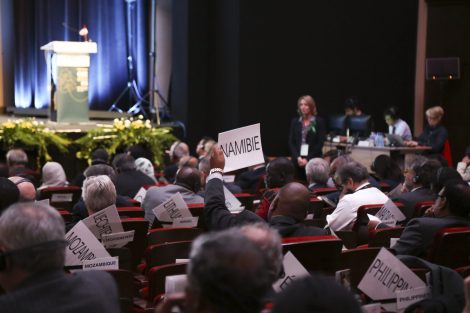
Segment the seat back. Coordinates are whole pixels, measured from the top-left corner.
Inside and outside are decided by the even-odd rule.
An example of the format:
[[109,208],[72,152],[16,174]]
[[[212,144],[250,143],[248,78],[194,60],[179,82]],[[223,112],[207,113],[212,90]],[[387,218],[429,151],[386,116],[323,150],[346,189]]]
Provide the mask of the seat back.
[[283,252],[286,253],[290,251],[308,271],[319,271],[330,274],[333,274],[337,268],[342,247],[342,241],[334,236],[310,236],[304,237],[283,238]]
[[149,222],[142,218],[123,218],[121,220],[124,231],[135,230],[134,236],[134,240],[125,246],[131,251],[132,263],[132,270],[136,270],[137,266],[141,261],[144,255],[145,249],[147,245],[147,234],[149,226]]
[[389,248],[390,246],[390,239],[393,238],[399,238],[401,235],[404,229],[404,227],[395,227],[391,228],[386,228],[370,230],[369,233],[369,247],[382,247]]
[[238,194],[234,194],[234,195],[241,203],[245,208],[247,210],[253,211],[253,201],[255,198],[256,197],[252,194],[248,193],[236,193]]
[[68,223],[72,223],[74,221],[74,217],[73,216],[69,211],[65,210],[58,210],[59,213],[63,219],[66,224]]
[[121,218],[128,218],[139,217],[143,218],[145,214],[145,212],[143,208],[141,207],[118,207],[117,210],[118,213]]
[[416,203],[413,215],[413,217],[422,217],[428,208],[430,208],[434,203],[434,201],[426,201],[422,202],[418,202]]
[[330,187],[326,188],[319,188],[314,190],[313,193],[318,196],[326,195],[327,194],[338,191],[337,188],[333,187]]
[[191,215],[195,217],[197,216],[198,218],[198,222],[197,227],[204,230],[207,230],[204,216],[204,203],[197,203],[193,204],[188,204],[188,208],[191,213]]
[[150,245],[161,244],[170,242],[183,241],[191,241],[203,233],[202,229],[196,228],[190,228],[182,227],[180,228],[166,228],[152,229],[149,233],[147,239],[147,244]]
[[454,227],[452,228],[443,228],[437,233],[430,250],[428,260],[437,264],[451,268],[455,268],[470,265],[470,227]]
[[136,292],[136,289],[132,272],[125,270],[120,269],[118,270],[106,270],[114,279],[118,288],[121,310],[122,313],[130,313],[133,311],[131,310],[133,298]]
[[148,246],[145,252],[145,257],[148,270],[149,269],[155,266],[170,264],[174,264],[176,259],[188,259],[191,247],[192,241],[179,241],[177,242],[173,242],[154,245]]
[[357,288],[357,286],[371,264],[379,252],[381,248],[376,247],[372,248],[358,248],[346,250],[341,252],[338,270],[350,269],[350,275],[351,285],[353,288]]
[[64,209],[70,211],[75,203],[80,199],[82,192],[80,187],[74,186],[68,186],[64,187],[51,187],[43,189],[39,191],[38,200],[49,199],[50,205],[56,208],[60,209]]
[[178,264],[169,264],[160,266],[156,266],[151,268],[148,273],[149,285],[149,301],[154,301],[155,298],[160,299],[161,295],[165,294],[165,282],[167,276],[176,275],[186,274],[187,263],[182,263]]

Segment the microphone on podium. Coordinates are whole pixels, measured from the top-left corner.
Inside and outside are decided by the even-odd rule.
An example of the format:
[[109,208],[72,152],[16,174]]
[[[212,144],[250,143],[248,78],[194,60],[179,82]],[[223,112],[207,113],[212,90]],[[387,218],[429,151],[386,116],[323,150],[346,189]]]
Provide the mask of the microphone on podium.
[[62,25],[65,28],[73,32],[78,34],[82,37],[84,37],[84,41],[89,41],[88,37],[88,33],[89,33],[87,28],[85,24],[80,30],[76,28],[70,26],[65,22],[63,22]]

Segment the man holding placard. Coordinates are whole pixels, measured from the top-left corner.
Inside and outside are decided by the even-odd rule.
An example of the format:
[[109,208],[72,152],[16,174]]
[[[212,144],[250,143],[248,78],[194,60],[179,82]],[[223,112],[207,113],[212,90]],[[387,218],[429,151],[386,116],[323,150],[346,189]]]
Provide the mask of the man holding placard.
[[109,274],[102,272],[82,272],[72,275],[68,275],[63,271],[65,255],[64,250],[65,245],[64,222],[56,209],[46,205],[35,203],[20,203],[12,206],[4,212],[0,218],[0,285],[7,292],[0,297],[0,312],[4,313],[31,312],[47,312],[51,313],[62,312],[78,313],[87,312],[113,313],[119,311],[119,301],[117,288],[113,279]]

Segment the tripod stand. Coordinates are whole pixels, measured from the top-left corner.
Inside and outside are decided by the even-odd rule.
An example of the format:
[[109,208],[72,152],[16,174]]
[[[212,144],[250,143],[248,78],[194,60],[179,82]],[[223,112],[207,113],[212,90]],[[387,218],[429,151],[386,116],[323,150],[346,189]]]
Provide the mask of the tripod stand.
[[127,56],[127,64],[128,78],[127,85],[110,107],[108,111],[115,111],[120,113],[124,113],[124,110],[119,107],[119,103],[127,93],[129,103],[134,103],[127,111],[127,113],[135,115],[141,113],[147,119],[147,114],[143,105],[144,102],[149,102],[144,99],[148,96],[143,97],[139,91],[136,78],[134,63],[134,43],[134,33],[136,28],[135,13],[135,6],[136,0],[124,0],[126,4],[126,36],[127,44],[126,48]]

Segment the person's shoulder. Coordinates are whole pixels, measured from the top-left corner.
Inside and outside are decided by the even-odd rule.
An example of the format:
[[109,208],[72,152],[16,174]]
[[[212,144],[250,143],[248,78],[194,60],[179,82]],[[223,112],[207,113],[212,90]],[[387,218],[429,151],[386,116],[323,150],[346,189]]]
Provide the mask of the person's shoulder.
[[109,273],[102,271],[80,271],[74,274],[76,280],[83,282],[85,286],[91,287],[92,286],[98,287],[115,288],[115,282],[113,278]]

